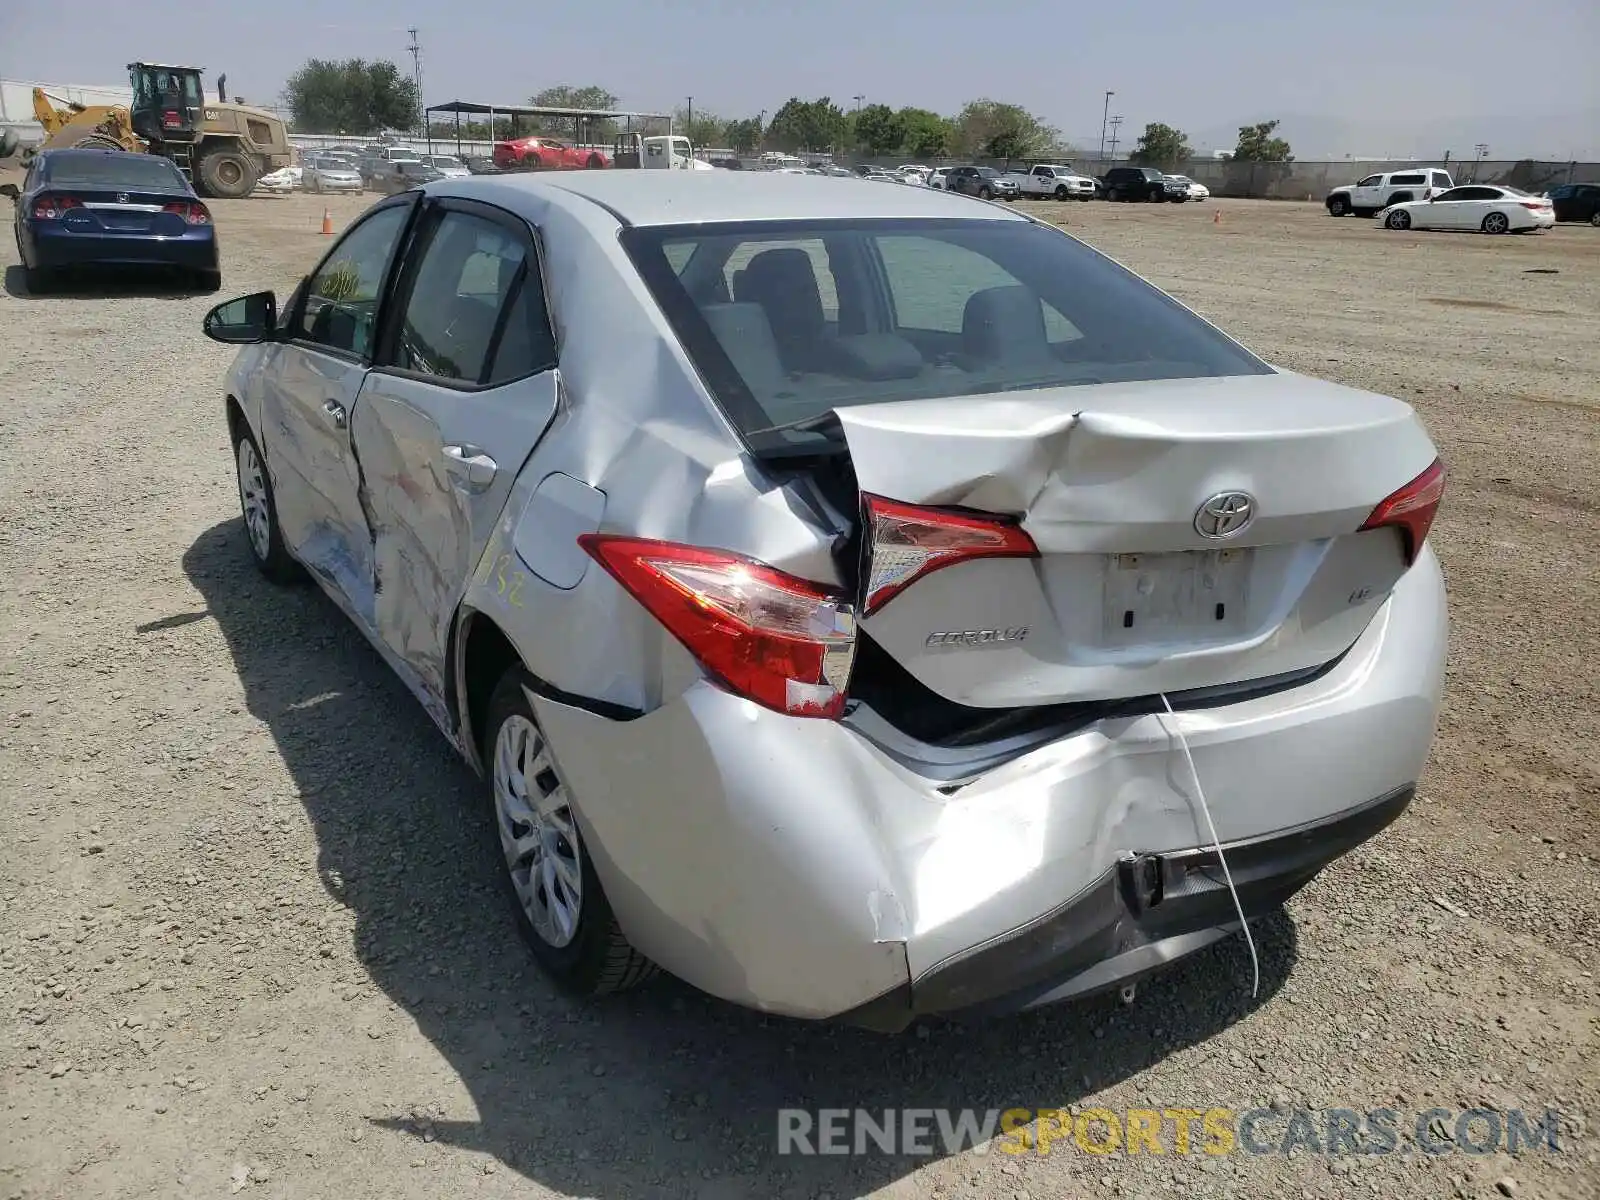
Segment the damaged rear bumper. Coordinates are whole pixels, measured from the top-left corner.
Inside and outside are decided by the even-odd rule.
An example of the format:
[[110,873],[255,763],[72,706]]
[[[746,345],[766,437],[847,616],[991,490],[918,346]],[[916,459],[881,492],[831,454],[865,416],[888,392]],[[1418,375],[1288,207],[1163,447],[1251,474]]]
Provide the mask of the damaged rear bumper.
[[[921,977],[841,1017],[846,1022],[892,1033],[921,1015],[974,1016],[1022,1011],[1121,987],[1238,931],[1238,917],[1214,848],[1207,846],[1162,854],[1130,855],[1064,907],[1003,937],[938,965]],[[1277,910],[1335,859],[1371,838],[1403,813],[1415,794],[1409,784],[1336,817],[1286,832],[1222,845],[1244,915],[1253,921]]]
[[[1183,732],[1249,914],[1267,913],[1305,884],[1320,868],[1398,815],[1425,765],[1438,717],[1447,635],[1443,581],[1436,558],[1427,550],[1344,658],[1316,680],[1278,693],[1209,708],[1098,721],[955,785],[927,778],[840,722],[788,718],[701,681],[643,716],[620,721],[551,696],[530,697],[577,810],[589,854],[619,921],[637,949],[705,992],[760,1010],[805,1018],[846,1018],[893,1029],[920,1013],[1028,1006],[1111,986],[1227,935],[1238,920],[1204,849],[1209,840],[1175,733]],[[1129,902],[1120,864],[1131,855],[1155,855],[1160,903]]]

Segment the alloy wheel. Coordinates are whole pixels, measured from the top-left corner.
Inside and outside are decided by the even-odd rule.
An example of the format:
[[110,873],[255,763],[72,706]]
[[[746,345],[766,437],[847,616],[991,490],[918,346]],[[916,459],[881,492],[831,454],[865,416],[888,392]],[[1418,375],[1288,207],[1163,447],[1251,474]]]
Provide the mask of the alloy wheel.
[[511,882],[523,913],[539,938],[555,949],[567,946],[578,932],[583,896],[581,848],[573,816],[543,735],[533,722],[517,713],[504,720],[497,733],[493,762],[493,791],[497,829]]

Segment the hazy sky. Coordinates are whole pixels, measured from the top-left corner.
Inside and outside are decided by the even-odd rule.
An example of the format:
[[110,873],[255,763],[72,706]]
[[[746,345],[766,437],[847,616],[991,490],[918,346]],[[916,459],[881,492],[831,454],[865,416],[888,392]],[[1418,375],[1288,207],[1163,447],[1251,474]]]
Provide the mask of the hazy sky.
[[1237,124],[1280,116],[1298,155],[1471,152],[1474,141],[1489,142],[1492,156],[1600,157],[1600,3],[1591,0],[1342,0],[1139,0],[1066,4],[1053,0],[816,0],[808,4],[747,0],[616,0],[599,4],[504,1],[426,5],[410,0],[285,0],[176,7],[182,19],[166,20],[147,3],[101,0],[0,0],[0,78],[86,84],[118,82],[130,58],[185,61],[228,74],[230,87],[254,102],[275,100],[287,75],[308,57],[390,57],[409,69],[406,27],[419,26],[428,102],[458,97],[514,103],[553,83],[603,84],[630,106],[655,110],[685,103],[725,116],[769,115],[791,95],[920,106],[948,112],[981,95],[1023,105],[1081,145],[1098,145],[1104,90],[1114,89],[1111,113],[1123,116],[1123,145],[1148,121],[1165,121],[1187,131],[1198,145],[1231,147]]

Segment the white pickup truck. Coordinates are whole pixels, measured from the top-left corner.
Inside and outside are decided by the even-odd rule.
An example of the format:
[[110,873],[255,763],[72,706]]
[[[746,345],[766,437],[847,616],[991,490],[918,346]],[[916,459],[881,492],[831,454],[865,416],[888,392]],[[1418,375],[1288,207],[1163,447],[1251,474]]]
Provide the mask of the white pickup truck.
[[1077,172],[1070,165],[1050,164],[1038,164],[1027,169],[1008,172],[1005,177],[1016,181],[1023,196],[1064,200],[1074,199],[1084,201],[1093,199],[1096,193],[1095,180]]

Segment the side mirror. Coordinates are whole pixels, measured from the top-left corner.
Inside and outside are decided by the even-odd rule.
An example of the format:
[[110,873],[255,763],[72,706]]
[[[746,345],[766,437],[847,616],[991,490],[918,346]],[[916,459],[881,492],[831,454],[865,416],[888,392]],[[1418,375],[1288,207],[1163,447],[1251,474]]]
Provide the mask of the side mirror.
[[20,191],[16,184],[7,183],[0,186],[0,195],[4,195],[10,197],[14,202],[20,200]]
[[203,333],[214,341],[236,345],[257,344],[272,340],[276,333],[276,301],[272,291],[264,291],[227,301],[212,308],[203,319]]

